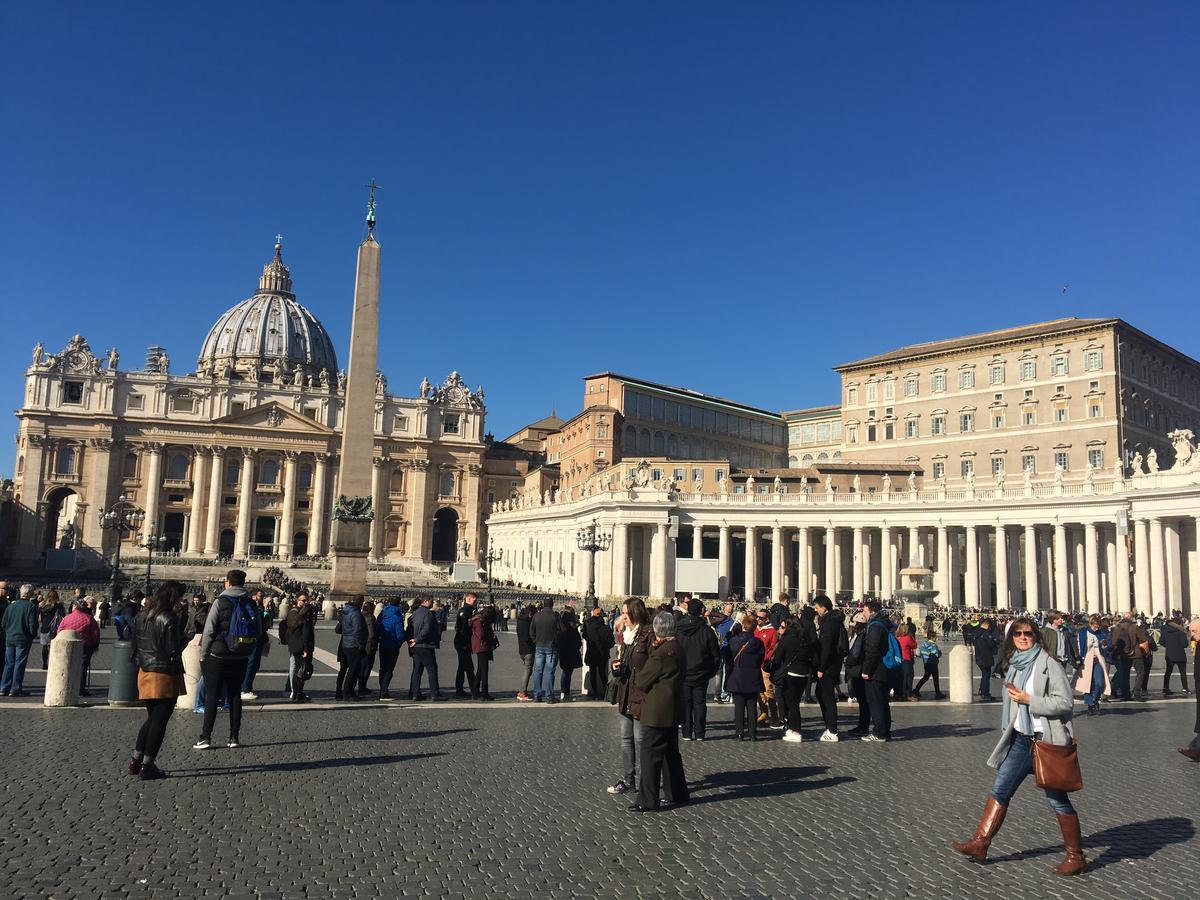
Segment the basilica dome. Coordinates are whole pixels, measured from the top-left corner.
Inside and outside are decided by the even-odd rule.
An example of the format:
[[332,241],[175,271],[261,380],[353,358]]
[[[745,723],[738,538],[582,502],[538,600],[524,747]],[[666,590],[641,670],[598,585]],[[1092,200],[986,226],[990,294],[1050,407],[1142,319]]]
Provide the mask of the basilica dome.
[[281,244],[276,243],[274,258],[264,266],[258,289],[254,295],[225,312],[213,325],[203,343],[198,364],[199,373],[227,377],[239,377],[257,381],[265,375],[278,375],[276,380],[297,378],[297,382],[318,378],[323,370],[333,377],[338,371],[336,355],[328,333],[314,315],[296,301],[288,268],[283,264]]

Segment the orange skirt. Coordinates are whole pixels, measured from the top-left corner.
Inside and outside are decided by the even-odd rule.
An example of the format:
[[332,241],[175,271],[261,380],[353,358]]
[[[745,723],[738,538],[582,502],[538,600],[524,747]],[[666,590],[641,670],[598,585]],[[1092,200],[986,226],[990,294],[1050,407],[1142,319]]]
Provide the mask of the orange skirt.
[[170,674],[166,673],[147,672],[139,669],[137,681],[139,700],[173,699],[187,692],[183,673]]

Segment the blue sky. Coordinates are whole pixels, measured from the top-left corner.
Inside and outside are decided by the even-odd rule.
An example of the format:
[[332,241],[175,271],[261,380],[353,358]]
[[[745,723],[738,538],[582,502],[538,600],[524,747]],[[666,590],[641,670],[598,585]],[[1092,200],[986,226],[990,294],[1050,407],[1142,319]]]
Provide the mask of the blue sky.
[[208,326],[251,291],[280,231],[300,300],[326,324],[344,360],[367,179],[381,182],[378,234],[384,250],[381,364],[394,391],[413,393],[424,375],[438,382],[453,368],[488,391],[489,427],[499,438],[550,411],[577,411],[583,375],[606,368],[726,396],[761,407],[787,409],[836,401],[835,364],[909,343],[1068,315],[1116,315],[1198,357],[1196,285],[1200,283],[1200,4],[1190,3],[658,3],[58,4],[7,2],[0,11],[0,322],[7,351],[0,360],[0,409],[20,406],[23,368],[37,339],[56,351],[78,330],[99,351],[115,344],[130,365],[153,343],[167,347],[175,372],[192,367]]

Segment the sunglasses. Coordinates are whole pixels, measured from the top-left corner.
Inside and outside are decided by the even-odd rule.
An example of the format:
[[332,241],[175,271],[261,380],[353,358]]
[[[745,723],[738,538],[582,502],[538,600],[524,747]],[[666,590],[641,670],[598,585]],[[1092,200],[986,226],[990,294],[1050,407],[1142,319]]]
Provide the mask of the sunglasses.
[[1034,637],[1034,632],[1029,630],[1020,630],[1013,632],[1014,637]]

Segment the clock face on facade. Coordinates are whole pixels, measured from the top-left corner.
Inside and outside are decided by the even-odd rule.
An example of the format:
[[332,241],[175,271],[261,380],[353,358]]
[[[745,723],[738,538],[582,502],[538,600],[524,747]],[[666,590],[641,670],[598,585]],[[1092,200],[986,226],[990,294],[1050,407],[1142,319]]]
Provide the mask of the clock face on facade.
[[80,350],[73,350],[67,353],[64,360],[67,368],[71,370],[78,370],[84,368],[87,363],[87,358]]

